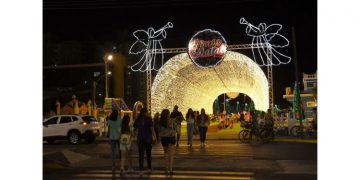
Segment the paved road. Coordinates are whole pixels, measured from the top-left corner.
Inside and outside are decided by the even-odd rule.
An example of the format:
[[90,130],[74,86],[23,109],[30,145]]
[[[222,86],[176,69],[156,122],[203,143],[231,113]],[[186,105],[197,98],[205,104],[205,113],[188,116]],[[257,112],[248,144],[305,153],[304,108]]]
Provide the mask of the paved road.
[[[174,166],[175,174],[169,178],[164,172],[163,153],[161,145],[155,145],[153,148],[153,164],[154,172],[150,175],[143,175],[142,178],[149,179],[164,179],[168,178],[179,179],[281,179],[316,179],[317,163],[317,143],[281,142],[274,142],[266,144],[241,144],[237,141],[233,140],[208,140],[206,148],[201,148],[196,141],[191,149],[187,146],[185,141],[181,141],[180,147],[176,149],[175,161]],[[120,177],[119,173],[112,174],[110,170],[111,164],[109,145],[105,141],[100,141],[90,144],[69,145],[64,141],[52,145],[44,144],[43,152],[44,156],[44,179],[119,179]],[[140,178],[138,172],[124,174],[126,175],[120,179],[133,178]],[[134,148],[133,156],[133,164],[138,168],[138,156],[136,148]]]

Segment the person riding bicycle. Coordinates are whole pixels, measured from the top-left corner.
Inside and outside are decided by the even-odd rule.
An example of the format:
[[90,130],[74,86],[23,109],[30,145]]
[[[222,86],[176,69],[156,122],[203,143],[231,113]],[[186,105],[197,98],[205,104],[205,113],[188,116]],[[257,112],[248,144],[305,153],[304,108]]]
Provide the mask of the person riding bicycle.
[[254,111],[250,111],[250,117],[249,121],[251,124],[251,130],[250,139],[252,139],[252,134],[254,134],[259,130],[258,128],[258,124],[256,120],[257,119],[256,115]]

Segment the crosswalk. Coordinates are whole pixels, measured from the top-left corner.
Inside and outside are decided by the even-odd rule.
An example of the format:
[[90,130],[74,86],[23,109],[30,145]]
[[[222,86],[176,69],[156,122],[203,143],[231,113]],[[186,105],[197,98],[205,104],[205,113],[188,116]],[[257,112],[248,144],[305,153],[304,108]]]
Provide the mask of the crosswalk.
[[110,170],[92,170],[83,172],[74,174],[70,177],[63,177],[69,179],[81,180],[90,179],[196,179],[221,180],[219,179],[226,180],[254,180],[253,173],[249,172],[232,172],[210,171],[174,171],[174,174],[170,175],[167,174],[163,171],[155,170],[150,174],[145,173],[141,176],[138,171],[130,172],[125,172],[122,176],[118,170],[114,173]]
[[[196,144],[194,144],[190,149],[188,145],[183,145],[183,144],[179,147],[175,148],[175,157],[188,158],[210,157],[214,156],[231,157],[239,157],[248,158],[253,156],[253,154],[250,146],[244,145],[238,143],[230,144],[209,144],[211,143],[207,144],[205,148],[200,147],[200,145]],[[161,145],[155,145],[157,146],[153,146],[152,153],[152,157],[163,157],[164,153],[163,149],[162,149]],[[133,153],[133,157],[137,157],[138,153],[134,151]]]

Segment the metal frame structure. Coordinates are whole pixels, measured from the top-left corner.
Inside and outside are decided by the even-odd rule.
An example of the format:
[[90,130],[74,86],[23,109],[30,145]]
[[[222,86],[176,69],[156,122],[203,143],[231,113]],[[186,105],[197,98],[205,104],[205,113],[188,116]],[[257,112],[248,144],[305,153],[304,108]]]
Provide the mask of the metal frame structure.
[[146,72],[147,84],[147,104],[148,112],[151,113],[151,91],[152,81],[152,77],[151,70],[147,70]]

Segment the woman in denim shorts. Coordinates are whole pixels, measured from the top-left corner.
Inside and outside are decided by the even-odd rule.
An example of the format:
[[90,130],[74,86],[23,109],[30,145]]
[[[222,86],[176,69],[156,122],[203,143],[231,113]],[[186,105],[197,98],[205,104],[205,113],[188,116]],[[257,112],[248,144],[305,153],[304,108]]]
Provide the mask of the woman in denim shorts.
[[178,132],[176,131],[177,127],[177,122],[176,124],[175,119],[170,118],[170,112],[168,109],[164,109],[161,114],[161,115],[159,123],[160,127],[159,128],[159,135],[161,139],[161,143],[163,147],[164,151],[164,157],[166,168],[166,173],[173,174],[173,170],[174,150],[174,146],[176,142],[176,136]]

